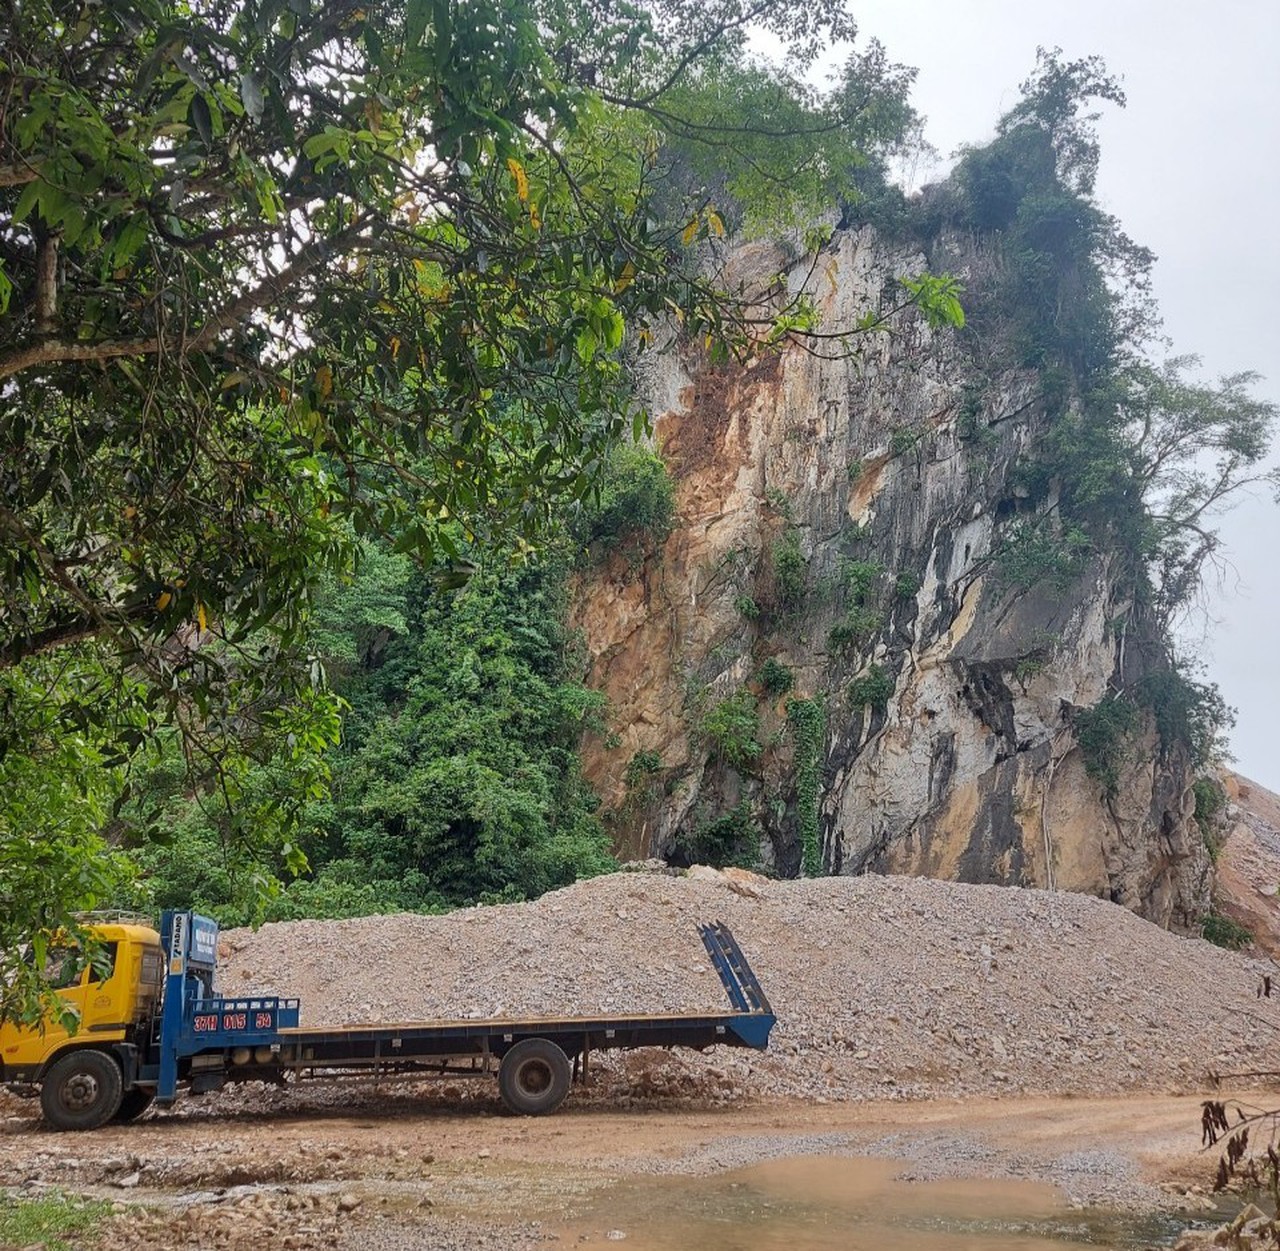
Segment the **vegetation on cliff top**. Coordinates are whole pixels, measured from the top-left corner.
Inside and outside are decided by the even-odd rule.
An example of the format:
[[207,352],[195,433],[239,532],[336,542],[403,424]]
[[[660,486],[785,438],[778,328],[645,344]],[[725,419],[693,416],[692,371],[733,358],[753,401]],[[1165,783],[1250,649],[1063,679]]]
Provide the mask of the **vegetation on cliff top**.
[[1252,484],[1280,485],[1280,476],[1264,467],[1277,416],[1276,407],[1252,395],[1256,375],[1242,372],[1208,384],[1195,378],[1195,357],[1160,358],[1159,320],[1149,288],[1153,254],[1133,242],[1092,196],[1100,155],[1091,107],[1098,100],[1123,106],[1124,94],[1096,57],[1070,61],[1044,50],[1018,104],[1002,118],[993,143],[965,153],[948,185],[927,198],[921,210],[935,222],[966,227],[998,240],[998,263],[988,280],[973,287],[968,330],[982,373],[1012,366],[1036,369],[1049,426],[1022,458],[1013,485],[1021,496],[997,557],[998,574],[1014,588],[1046,587],[1064,594],[1104,555],[1118,584],[1118,600],[1131,603],[1119,625],[1129,644],[1104,704],[1076,718],[1090,774],[1114,794],[1127,740],[1137,730],[1125,708],[1148,709],[1165,753],[1182,752],[1195,768],[1206,766],[1219,751],[1232,716],[1214,686],[1198,681],[1194,664],[1176,650],[1175,626],[1196,604],[1206,569],[1214,568],[1219,545],[1213,518]]

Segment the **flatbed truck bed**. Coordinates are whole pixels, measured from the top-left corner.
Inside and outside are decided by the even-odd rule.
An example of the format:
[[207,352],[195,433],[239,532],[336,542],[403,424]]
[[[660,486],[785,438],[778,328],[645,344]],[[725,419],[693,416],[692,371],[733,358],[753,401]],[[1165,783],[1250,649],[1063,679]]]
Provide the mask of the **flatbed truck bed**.
[[699,925],[699,933],[728,997],[730,1012],[654,1013],[373,1022],[326,1026],[302,1026],[300,1000],[275,996],[220,997],[212,993],[218,935],[214,923],[193,913],[166,912],[159,935],[167,969],[157,1007],[127,1037],[109,1042],[77,1037],[66,1049],[46,1058],[35,1072],[8,1066],[0,1076],[9,1086],[39,1088],[46,1119],[56,1128],[93,1128],[109,1119],[132,1119],[152,1103],[167,1108],[184,1092],[199,1095],[238,1081],[286,1081],[349,1074],[381,1075],[401,1072],[470,1077],[497,1076],[502,1101],[514,1113],[535,1115],[554,1111],[566,1097],[574,1080],[585,1081],[592,1051],[679,1046],[700,1050],[717,1045],[765,1050],[776,1017],[738,944],[724,923]]

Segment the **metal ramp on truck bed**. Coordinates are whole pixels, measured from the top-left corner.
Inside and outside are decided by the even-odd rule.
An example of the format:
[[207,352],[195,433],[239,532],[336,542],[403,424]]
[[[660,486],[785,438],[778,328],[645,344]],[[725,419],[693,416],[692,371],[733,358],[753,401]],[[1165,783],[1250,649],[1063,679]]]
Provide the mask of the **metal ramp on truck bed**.
[[772,1015],[771,1006],[746,958],[725,922],[720,921],[713,923],[699,923],[698,931],[734,1008],[741,1012],[753,1014]]

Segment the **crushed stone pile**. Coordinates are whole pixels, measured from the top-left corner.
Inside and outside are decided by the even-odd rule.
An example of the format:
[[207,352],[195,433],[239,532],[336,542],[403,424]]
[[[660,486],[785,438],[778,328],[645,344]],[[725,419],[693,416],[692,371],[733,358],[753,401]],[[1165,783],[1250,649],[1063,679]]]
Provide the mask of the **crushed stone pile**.
[[689,877],[626,871],[576,884],[530,903],[465,909],[443,916],[394,915],[341,921],[283,923],[225,933],[220,991],[299,995],[304,1025],[506,1016],[562,1016],[726,1010],[727,1000],[695,929],[699,920],[727,920],[779,1017],[768,1054],[718,1047],[707,1053],[639,1053],[607,1061],[615,1081],[634,1092],[801,1098],[827,1100],[939,1097],[1007,1092],[1096,1095],[1140,1090],[1178,1092],[1205,1088],[1210,1074],[1274,1068],[1280,1036],[1260,1015],[1280,1021],[1280,1008],[1255,998],[1261,967],[1256,960],[1162,930],[1118,906],[1087,896],[896,877],[860,877],[778,882],[699,870]]

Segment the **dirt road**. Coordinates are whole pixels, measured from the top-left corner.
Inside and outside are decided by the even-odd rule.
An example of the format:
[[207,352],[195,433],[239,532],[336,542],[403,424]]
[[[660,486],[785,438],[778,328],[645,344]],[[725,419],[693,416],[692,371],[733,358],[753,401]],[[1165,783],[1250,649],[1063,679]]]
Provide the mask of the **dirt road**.
[[484,1096],[460,1104],[419,1088],[380,1093],[351,1086],[339,1104],[299,1091],[291,1114],[264,1117],[220,1104],[82,1136],[54,1134],[39,1128],[26,1105],[6,1100],[0,1110],[0,1184],[30,1192],[48,1184],[112,1199],[126,1206],[103,1233],[103,1245],[118,1248],[208,1247],[357,1248],[521,1248],[555,1238],[587,1243],[628,1231],[603,1229],[601,1213],[627,1209],[622,1196],[641,1178],[715,1176],[764,1161],[796,1157],[868,1157],[902,1161],[901,1170],[914,1180],[949,1177],[1015,1178],[1052,1184],[1074,1206],[1102,1205],[1136,1215],[1204,1201],[1186,1189],[1207,1184],[1214,1161],[1199,1153],[1199,1097],[1127,1096],[1109,1100],[1033,1099],[830,1105],[784,1102],[705,1108],[665,1100],[621,1111],[588,1097],[543,1120],[510,1118]]

